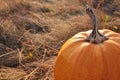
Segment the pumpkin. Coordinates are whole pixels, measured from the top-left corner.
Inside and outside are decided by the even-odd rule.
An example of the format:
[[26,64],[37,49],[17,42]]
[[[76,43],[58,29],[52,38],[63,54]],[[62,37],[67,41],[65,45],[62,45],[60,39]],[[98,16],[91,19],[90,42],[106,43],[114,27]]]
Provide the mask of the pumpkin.
[[83,32],[81,32],[75,35],[67,41],[65,42],[60,51],[58,54],[55,64],[54,72],[54,76],[55,80],[120,80],[120,34],[117,33],[110,30],[105,29],[101,30],[98,30],[98,27],[96,17],[94,11],[89,7],[87,7],[86,10],[90,17],[93,23],[94,28],[92,29],[94,30],[90,30]]

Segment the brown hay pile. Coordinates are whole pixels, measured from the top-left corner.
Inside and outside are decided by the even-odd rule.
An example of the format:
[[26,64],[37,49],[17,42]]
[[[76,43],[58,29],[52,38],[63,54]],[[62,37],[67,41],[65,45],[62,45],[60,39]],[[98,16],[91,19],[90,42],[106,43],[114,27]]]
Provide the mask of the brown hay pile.
[[[92,28],[92,25],[90,20],[88,16],[85,11],[85,8],[86,0],[10,0],[12,1],[6,0],[1,0],[0,3],[0,55],[0,79],[7,79],[14,80],[12,79],[21,80],[28,80],[26,79],[33,80],[53,80],[53,72],[55,59],[58,52],[58,51],[63,43],[72,36],[81,31],[85,31]],[[119,10],[117,13],[112,16],[106,13],[104,14],[108,16],[108,20],[105,24],[106,28],[112,29],[113,30],[117,32],[120,32],[120,27],[119,23],[120,21],[118,17],[119,17]],[[99,23],[103,22],[101,15],[102,12],[99,8],[98,12],[96,9],[96,14],[98,15],[98,19]],[[103,24],[101,24],[99,28],[103,28]]]

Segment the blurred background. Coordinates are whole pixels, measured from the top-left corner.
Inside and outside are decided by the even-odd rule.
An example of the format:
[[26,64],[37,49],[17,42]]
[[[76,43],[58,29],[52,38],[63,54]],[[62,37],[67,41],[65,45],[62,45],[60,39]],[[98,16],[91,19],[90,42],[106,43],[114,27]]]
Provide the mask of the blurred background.
[[85,9],[87,4],[94,9],[94,10],[96,14],[99,25],[99,29],[110,29],[116,32],[120,33],[120,1],[118,0],[0,0],[0,80],[54,80],[53,76],[53,72],[55,59],[59,50],[64,42],[77,33],[82,31],[86,31],[93,28],[92,23],[89,17],[86,13]]

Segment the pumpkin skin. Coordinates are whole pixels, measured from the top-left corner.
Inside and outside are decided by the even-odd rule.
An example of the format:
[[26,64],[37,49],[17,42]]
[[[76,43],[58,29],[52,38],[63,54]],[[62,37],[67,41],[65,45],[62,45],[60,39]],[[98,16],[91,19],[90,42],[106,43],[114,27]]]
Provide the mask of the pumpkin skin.
[[98,44],[94,44],[90,42],[86,42],[84,41],[90,34],[92,30],[87,31],[85,32],[81,32],[77,34],[71,38],[66,42],[65,43],[62,47],[59,53],[58,54],[57,59],[55,65],[55,70],[54,74],[55,80],[120,80],[120,34],[114,32],[110,30],[105,29],[103,30],[99,30],[100,33],[110,38],[102,43]]

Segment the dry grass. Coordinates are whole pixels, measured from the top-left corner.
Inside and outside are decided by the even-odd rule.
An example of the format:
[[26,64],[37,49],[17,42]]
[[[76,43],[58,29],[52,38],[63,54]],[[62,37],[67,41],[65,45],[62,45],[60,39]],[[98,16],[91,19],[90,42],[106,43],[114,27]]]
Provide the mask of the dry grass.
[[[84,31],[92,28],[92,25],[90,20],[88,16],[85,11],[85,8],[86,2],[90,4],[92,6],[91,0],[14,0],[8,1],[10,0],[3,0],[5,1],[0,1],[0,49],[0,66],[4,66],[0,68],[0,79],[13,80],[13,79],[20,80],[54,80],[53,77],[53,69],[56,56],[62,44],[69,38],[75,34],[81,31]],[[107,29],[108,28],[111,29],[117,32],[120,32],[120,27],[119,23],[120,21],[118,17],[119,13],[120,12],[115,12],[114,17],[106,13],[104,13],[104,15],[108,15],[109,17],[105,25]],[[99,23],[103,22],[103,20],[101,16],[103,12],[98,9],[97,11],[96,9],[96,14],[98,15],[98,19]],[[99,26],[101,27],[99,28],[103,28],[103,24]],[[10,74],[15,73],[15,75]],[[105,16],[104,19],[106,19]]]

